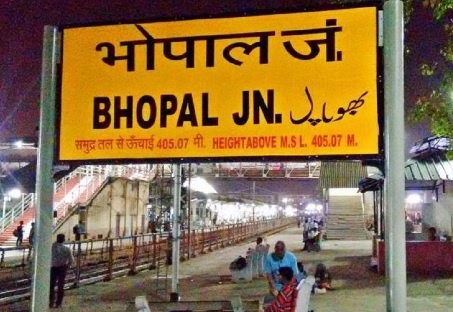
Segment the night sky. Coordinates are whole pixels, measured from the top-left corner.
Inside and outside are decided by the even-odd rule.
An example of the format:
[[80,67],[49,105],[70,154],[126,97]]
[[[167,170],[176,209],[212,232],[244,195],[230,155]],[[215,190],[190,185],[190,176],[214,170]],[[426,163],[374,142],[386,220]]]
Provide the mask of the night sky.
[[[103,1],[99,0],[81,1],[41,0],[36,1],[22,0],[0,0],[0,142],[4,142],[12,138],[37,135],[36,131],[39,121],[39,106],[42,39],[44,25],[54,25],[84,23],[129,21],[159,18],[168,19],[196,16],[209,16],[229,13],[235,15],[265,10],[299,8],[302,2],[306,8],[324,2],[319,0],[303,1],[241,1],[237,0],[217,1],[133,0],[115,0]],[[427,90],[426,82],[419,79],[417,69],[421,60],[428,55],[430,59],[438,58],[442,40],[441,26],[432,22],[428,11],[419,9],[408,28],[406,40],[411,51],[405,61],[406,71],[406,107],[410,108],[417,97]],[[428,135],[427,127],[422,125],[407,125],[406,146],[411,146],[414,142]]]

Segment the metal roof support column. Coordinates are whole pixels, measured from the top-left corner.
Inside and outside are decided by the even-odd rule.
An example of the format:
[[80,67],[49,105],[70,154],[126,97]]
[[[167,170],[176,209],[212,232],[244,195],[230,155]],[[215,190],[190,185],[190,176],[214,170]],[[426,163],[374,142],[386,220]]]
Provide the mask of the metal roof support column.
[[179,276],[180,254],[180,238],[181,240],[180,226],[181,214],[180,216],[181,198],[181,164],[174,164],[174,187],[173,220],[173,227],[172,231],[173,235],[172,254],[172,286],[171,301],[179,301]]
[[404,202],[405,191],[404,158],[404,132],[404,78],[403,45],[403,2],[398,0],[389,0],[384,3],[384,90],[385,112],[385,163],[386,167],[385,192],[386,199],[385,203],[386,215],[385,221],[386,277],[387,288],[386,286],[387,311],[398,312],[405,312],[407,302],[405,225]]
[[39,143],[37,163],[37,180],[36,184],[37,196],[36,235],[39,239],[35,240],[33,260],[33,275],[31,293],[31,311],[42,312],[48,310],[49,304],[50,277],[51,257],[53,210],[53,184],[51,174],[54,155],[55,117],[56,89],[56,68],[59,51],[58,32],[57,28],[52,26],[45,26],[44,31],[42,64],[39,138]]

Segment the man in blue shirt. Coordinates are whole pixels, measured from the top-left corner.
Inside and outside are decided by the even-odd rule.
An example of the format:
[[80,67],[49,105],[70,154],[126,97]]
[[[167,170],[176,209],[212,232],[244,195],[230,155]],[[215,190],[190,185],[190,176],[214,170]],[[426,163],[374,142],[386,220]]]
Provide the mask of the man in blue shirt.
[[274,252],[268,255],[265,261],[265,267],[264,267],[269,286],[269,291],[273,296],[277,296],[278,292],[282,289],[283,285],[278,277],[279,269],[282,267],[288,267],[292,268],[294,275],[297,275],[299,272],[297,264],[297,259],[295,255],[291,252],[286,250],[285,242],[281,241],[277,241],[274,248]]

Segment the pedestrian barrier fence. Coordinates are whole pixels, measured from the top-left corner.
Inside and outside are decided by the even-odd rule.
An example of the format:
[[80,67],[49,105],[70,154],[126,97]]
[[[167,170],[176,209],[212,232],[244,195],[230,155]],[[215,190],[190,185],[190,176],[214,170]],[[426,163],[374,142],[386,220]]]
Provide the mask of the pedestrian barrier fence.
[[[176,239],[180,239],[180,260],[184,261],[201,254],[261,236],[267,235],[278,232],[294,224],[294,218],[282,218],[277,219],[218,226],[197,230],[181,230],[181,237],[173,237],[169,232],[153,233],[121,237],[66,242],[73,252],[75,260],[74,266],[68,273],[66,283],[75,287],[84,284],[102,281],[108,281],[116,277],[127,275],[131,275],[143,270],[153,270],[164,263],[170,264],[165,259],[171,256],[172,244]],[[31,250],[26,247],[8,247],[0,250],[0,305],[5,304],[29,297],[30,284],[33,276]],[[248,261],[253,264],[258,261],[255,270],[258,270],[261,256],[257,255],[257,260]],[[248,274],[253,278],[253,272],[252,265]]]

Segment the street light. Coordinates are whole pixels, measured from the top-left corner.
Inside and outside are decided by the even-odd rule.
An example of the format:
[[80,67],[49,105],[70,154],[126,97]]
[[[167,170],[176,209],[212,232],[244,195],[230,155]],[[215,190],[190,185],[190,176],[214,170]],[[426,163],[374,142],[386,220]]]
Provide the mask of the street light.
[[19,148],[19,149],[23,147],[24,144],[22,140],[17,140],[19,141],[14,142],[14,146],[17,148]]
[[12,189],[7,192],[7,196],[13,199],[19,199],[21,197],[22,193],[20,189],[16,188]]
[[4,231],[5,227],[5,223],[6,205],[7,201],[11,201],[13,199],[17,199],[21,197],[22,193],[19,189],[16,188],[9,191],[5,194],[3,194],[3,198],[2,217],[2,231]]
[[10,200],[10,197],[8,195],[4,194],[3,196],[3,200],[2,215],[2,232],[4,231],[5,225],[5,220],[6,206],[6,202]]
[[288,201],[289,203],[289,199],[285,197],[282,200],[283,204],[284,202],[284,208],[282,209],[278,209],[280,210],[279,217],[279,218],[282,217],[284,212],[286,212]]

